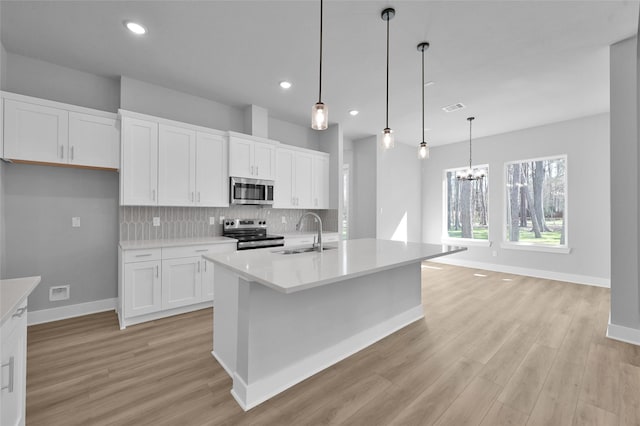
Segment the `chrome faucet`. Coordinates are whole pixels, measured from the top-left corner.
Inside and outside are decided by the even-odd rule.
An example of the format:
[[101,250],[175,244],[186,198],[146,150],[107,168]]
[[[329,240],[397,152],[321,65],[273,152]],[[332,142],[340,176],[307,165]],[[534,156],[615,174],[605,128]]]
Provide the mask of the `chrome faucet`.
[[322,221],[320,217],[316,213],[310,212],[305,212],[300,218],[296,226],[296,230],[302,231],[302,222],[305,216],[309,215],[314,216],[316,221],[319,225],[318,224],[317,246],[315,243],[311,246],[315,248],[321,253],[323,252],[322,233]]

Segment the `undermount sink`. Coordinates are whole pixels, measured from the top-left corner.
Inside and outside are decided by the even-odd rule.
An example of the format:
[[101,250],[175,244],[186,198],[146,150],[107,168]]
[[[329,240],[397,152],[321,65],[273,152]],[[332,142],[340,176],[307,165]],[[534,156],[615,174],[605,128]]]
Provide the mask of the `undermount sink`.
[[[288,249],[273,251],[273,253],[287,255],[305,253],[317,251],[317,248],[310,247],[306,247],[304,248]],[[323,251],[335,249],[337,247],[323,247]]]

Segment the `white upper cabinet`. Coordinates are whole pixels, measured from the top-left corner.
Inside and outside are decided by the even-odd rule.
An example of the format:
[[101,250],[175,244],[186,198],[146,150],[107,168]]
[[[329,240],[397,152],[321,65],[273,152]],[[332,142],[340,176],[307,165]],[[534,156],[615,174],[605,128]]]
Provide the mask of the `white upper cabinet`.
[[314,177],[313,188],[313,208],[322,209],[330,209],[329,196],[330,181],[329,168],[329,163],[330,155],[321,153],[314,156],[314,162],[313,173]]
[[121,110],[122,128],[121,205],[197,206],[208,207],[225,207],[229,205],[228,190],[228,142],[224,133],[214,130]]
[[269,180],[275,180],[276,170],[275,171],[276,157],[276,143],[256,141],[230,132],[229,145],[229,176]]
[[121,178],[121,205],[157,205],[158,183],[158,123],[129,117],[122,117],[122,158],[120,180]]
[[274,208],[328,209],[329,187],[329,155],[325,153],[297,148],[285,148],[281,145],[277,150],[277,165]]
[[69,163],[77,165],[88,165],[107,168],[119,169],[120,153],[120,133],[116,119],[75,112],[69,112]]
[[291,208],[295,207],[295,190],[294,186],[295,176],[295,157],[296,151],[279,147],[277,150],[276,177],[275,181],[274,206],[276,208]]
[[158,204],[165,206],[182,206],[195,204],[196,198],[195,184],[196,176],[196,132],[191,130],[159,124],[158,173]]
[[225,137],[201,132],[198,132],[196,138],[196,160],[195,165],[196,179],[196,205],[207,207],[225,207],[229,205],[229,179],[227,164],[227,141]]
[[117,169],[119,165],[120,132],[115,114],[19,95],[3,93],[4,149],[3,155],[5,158],[22,161],[102,168]]
[[4,152],[5,158],[19,160],[56,163],[67,163],[68,127],[68,111],[50,107],[6,99],[4,103],[4,143],[5,147]]
[[296,152],[295,169],[295,185],[296,207],[301,208],[313,208],[313,162],[314,156],[305,152]]

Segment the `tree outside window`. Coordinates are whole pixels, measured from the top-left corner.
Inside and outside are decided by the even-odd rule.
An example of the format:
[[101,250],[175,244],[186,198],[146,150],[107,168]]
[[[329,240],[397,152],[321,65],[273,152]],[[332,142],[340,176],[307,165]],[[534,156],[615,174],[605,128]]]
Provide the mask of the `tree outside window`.
[[484,173],[485,177],[481,179],[470,181],[456,179],[459,172],[469,170],[466,168],[445,170],[446,204],[445,219],[448,238],[460,238],[482,240],[488,240],[488,165],[473,167],[473,174],[479,174]]
[[547,158],[519,161],[506,164],[506,234],[505,239],[509,242],[541,245],[566,246],[566,155],[561,157]]

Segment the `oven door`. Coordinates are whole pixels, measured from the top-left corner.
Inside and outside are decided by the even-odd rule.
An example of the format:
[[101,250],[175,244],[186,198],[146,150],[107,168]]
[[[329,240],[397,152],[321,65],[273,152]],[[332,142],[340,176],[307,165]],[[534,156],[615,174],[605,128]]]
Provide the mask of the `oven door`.
[[252,179],[232,177],[230,179],[230,204],[268,205],[273,204],[274,185],[274,181]]

